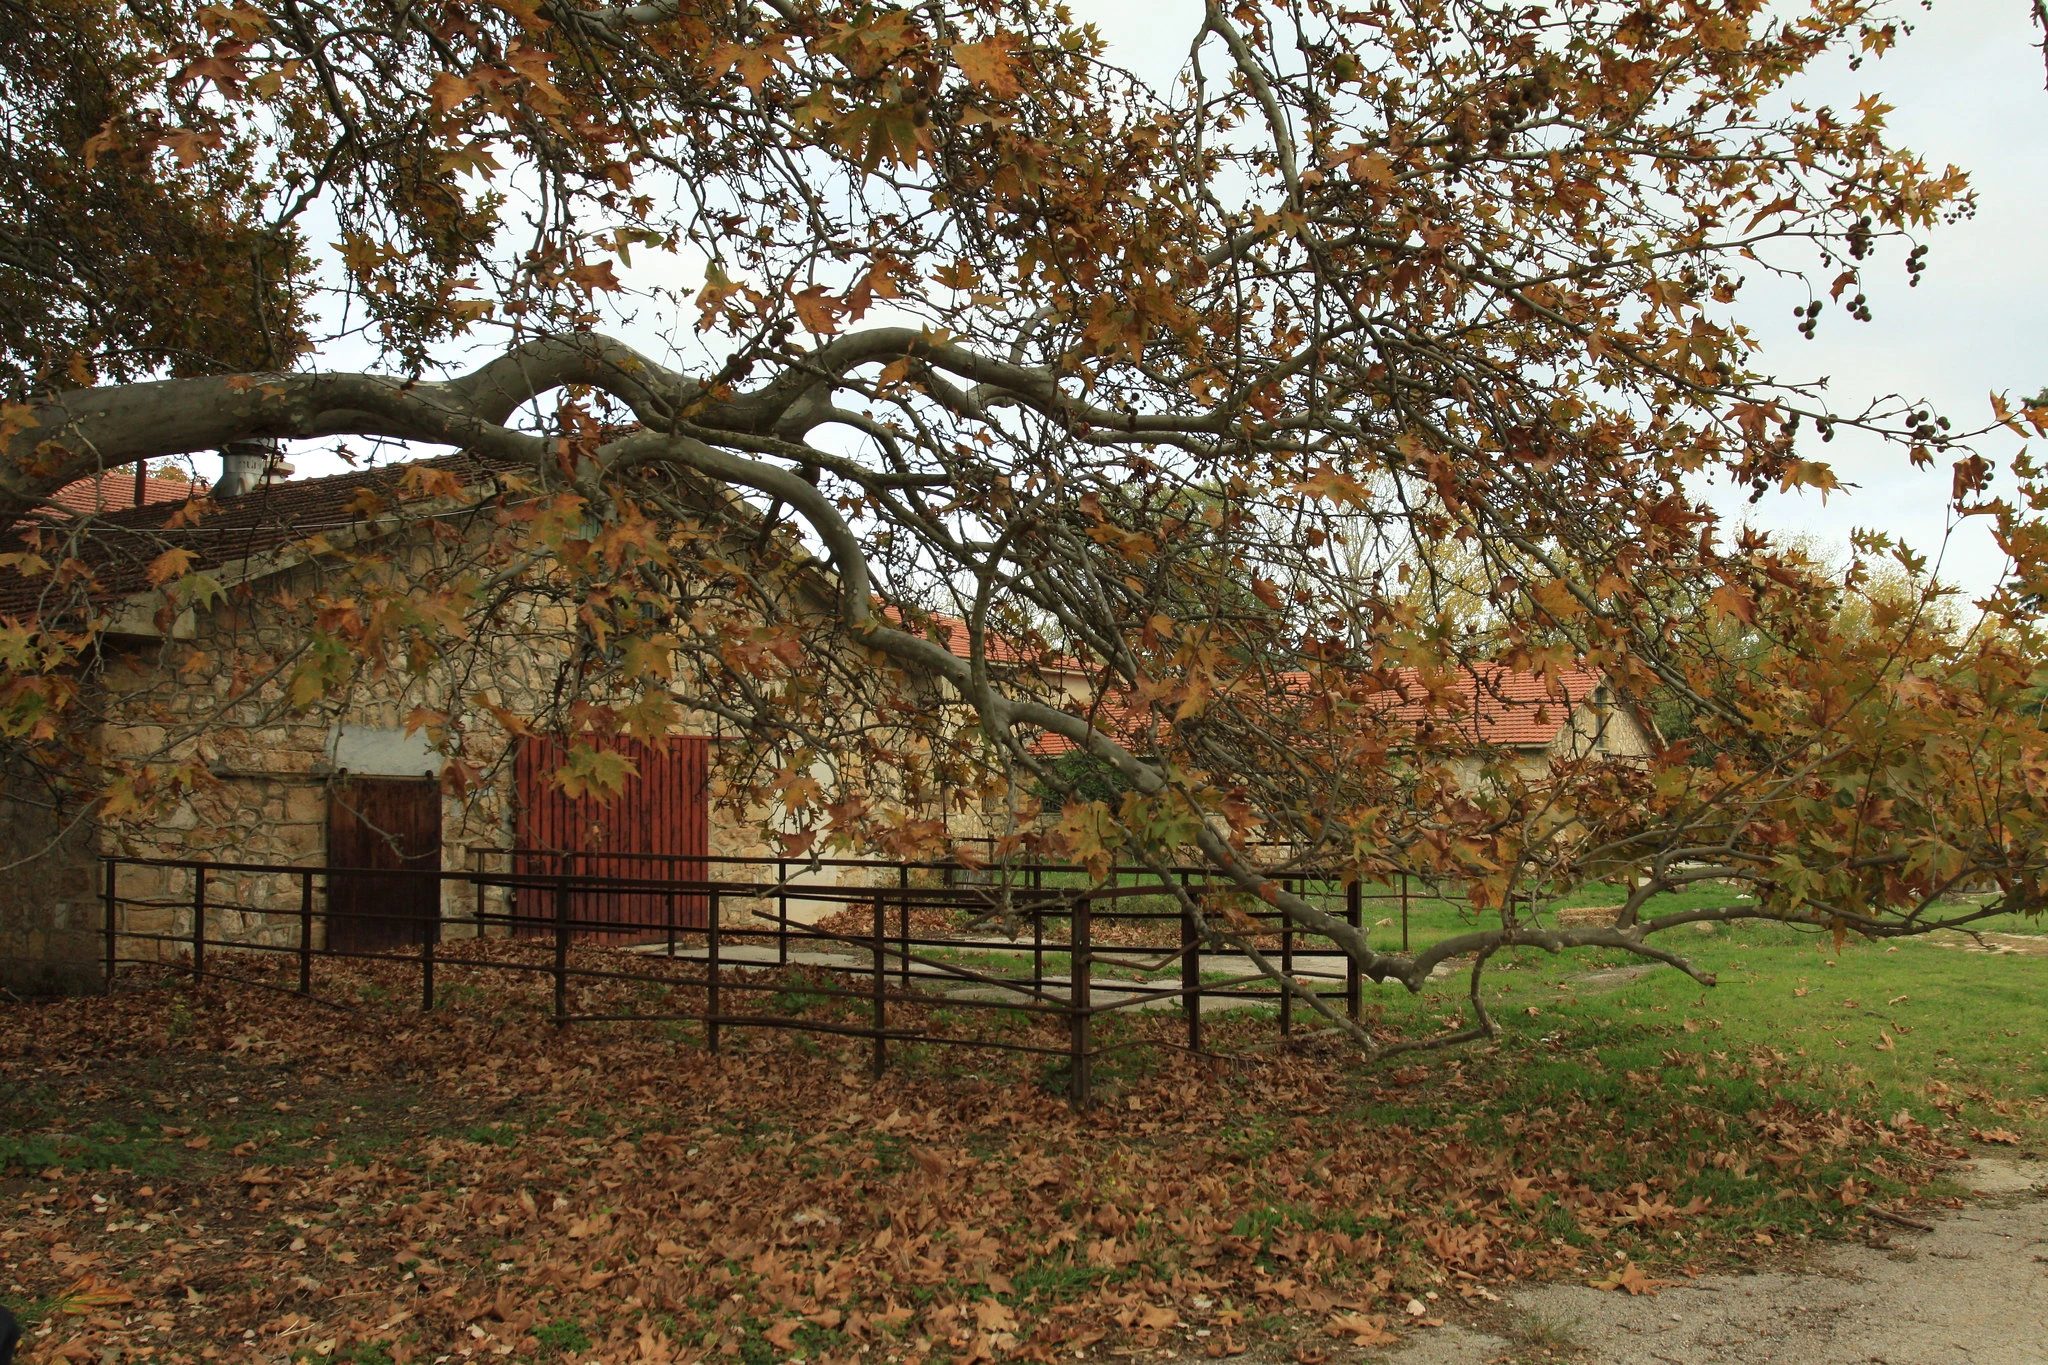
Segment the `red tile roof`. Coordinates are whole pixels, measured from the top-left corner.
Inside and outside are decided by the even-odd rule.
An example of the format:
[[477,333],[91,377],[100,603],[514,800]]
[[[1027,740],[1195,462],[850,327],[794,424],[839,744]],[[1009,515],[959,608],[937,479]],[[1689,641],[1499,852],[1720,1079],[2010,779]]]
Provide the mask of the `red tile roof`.
[[[1070,657],[1046,652],[1020,643],[992,629],[984,633],[984,653],[990,663],[1006,665],[1034,665],[1044,671],[1062,672],[1076,670],[1081,666]],[[970,634],[966,622],[961,618],[940,613],[932,613],[922,617],[922,627],[907,627],[942,645],[956,657],[966,658],[969,652]],[[884,607],[881,614],[890,622],[901,625],[911,617],[899,608]]]
[[[1357,703],[1390,716],[1417,735],[1502,748],[1545,748],[1555,741],[1578,707],[1592,700],[1606,679],[1598,669],[1563,669],[1554,674],[1514,670],[1495,664],[1476,664],[1431,675],[1413,667],[1394,670],[1386,684],[1356,697]],[[1090,718],[1095,727],[1121,740],[1137,736],[1141,709],[1126,697],[1110,697],[1099,704]],[[1040,757],[1056,757],[1079,747],[1064,735],[1043,734],[1029,746]],[[1302,691],[1310,685],[1307,674],[1290,674],[1287,681]]]
[[[116,470],[67,485],[52,495],[52,500],[71,511],[83,514],[128,509],[136,506],[134,472]],[[206,492],[208,485],[185,480],[149,476],[144,479],[143,505],[181,501]]]
[[1435,676],[1410,667],[1397,670],[1389,687],[1368,697],[1367,705],[1382,709],[1415,727],[1454,731],[1458,736],[1492,747],[1543,748],[1553,742],[1578,707],[1592,700],[1605,681],[1603,672],[1590,669],[1562,669],[1553,675],[1511,669],[1495,664],[1465,665]]
[[[397,500],[399,483],[409,469],[446,470],[467,486],[492,483],[496,469],[472,455],[457,454],[407,464],[383,466],[325,478],[269,483],[240,496],[211,503],[187,525],[184,499],[191,487],[182,484],[179,503],[157,501],[98,514],[75,545],[65,545],[60,553],[77,556],[91,576],[86,595],[95,602],[123,598],[148,589],[148,566],[168,549],[181,548],[193,553],[192,569],[207,569],[284,549],[319,534],[345,530],[363,522],[359,498],[367,493]],[[60,600],[68,610],[76,601],[76,590],[56,588],[49,573],[26,577],[11,568],[0,570],[0,618],[36,617]],[[65,536],[65,522],[46,522],[0,537],[0,552],[22,549],[25,537]],[[54,560],[57,556],[45,548],[43,558]]]

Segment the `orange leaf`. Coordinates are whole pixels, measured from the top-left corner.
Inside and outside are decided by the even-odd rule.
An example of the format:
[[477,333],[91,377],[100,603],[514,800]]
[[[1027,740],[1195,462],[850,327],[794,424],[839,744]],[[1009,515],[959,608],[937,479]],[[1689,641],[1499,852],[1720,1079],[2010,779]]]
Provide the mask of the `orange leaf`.
[[954,60],[969,80],[1002,98],[1012,98],[1022,93],[1022,88],[1016,77],[1018,63],[1013,36],[1000,33],[979,43],[957,43],[951,49]]
[[1755,603],[1748,595],[1732,585],[1723,585],[1710,594],[1710,604],[1722,612],[1736,617],[1745,623],[1753,624],[1755,617]]
[[838,316],[846,307],[842,301],[826,293],[822,286],[813,285],[792,298],[792,302],[799,320],[806,330],[815,335],[831,335],[838,330]]
[[609,259],[579,265],[568,272],[567,278],[590,292],[604,291],[617,292],[623,288],[614,271],[613,264]]
[[181,577],[190,570],[197,556],[191,551],[181,548],[173,548],[163,552],[152,561],[147,570],[148,581],[153,585],[160,585],[169,580]]
[[1603,1279],[1589,1282],[1592,1288],[1610,1291],[1622,1290],[1631,1295],[1654,1295],[1657,1289],[1664,1287],[1671,1282],[1652,1279],[1632,1262],[1629,1262]]
[[1363,1347],[1376,1347],[1390,1345],[1400,1340],[1396,1335],[1386,1330],[1387,1320],[1384,1316],[1352,1312],[1334,1315],[1325,1327],[1330,1336],[1349,1336],[1354,1344]]
[[439,72],[429,86],[428,95],[437,111],[448,112],[478,92],[475,82],[448,72]]

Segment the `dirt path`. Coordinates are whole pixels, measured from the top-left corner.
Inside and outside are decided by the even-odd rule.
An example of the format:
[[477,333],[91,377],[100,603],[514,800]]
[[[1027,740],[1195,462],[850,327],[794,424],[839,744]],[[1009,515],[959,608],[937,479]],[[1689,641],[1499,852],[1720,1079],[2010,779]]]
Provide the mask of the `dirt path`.
[[1387,1365],[1479,1365],[1546,1358],[1534,1345],[1543,1331],[1572,1342],[1587,1365],[2040,1365],[2048,1360],[2048,1164],[1983,1158],[1960,1174],[1984,1198],[1937,1221],[1933,1233],[1897,1230],[1889,1250],[1866,1246],[1833,1247],[1802,1271],[1704,1277],[1636,1298],[1576,1285],[1551,1285],[1514,1296],[1522,1341],[1449,1328],[1422,1336],[1386,1358]]

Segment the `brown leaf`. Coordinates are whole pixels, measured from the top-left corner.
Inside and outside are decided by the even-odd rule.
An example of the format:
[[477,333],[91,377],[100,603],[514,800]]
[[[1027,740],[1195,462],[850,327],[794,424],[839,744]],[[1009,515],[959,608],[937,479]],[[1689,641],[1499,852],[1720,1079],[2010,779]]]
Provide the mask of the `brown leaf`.
[[1659,1288],[1666,1287],[1670,1282],[1651,1278],[1631,1261],[1602,1279],[1589,1282],[1593,1288],[1609,1291],[1624,1291],[1631,1296],[1644,1295],[1654,1295]]
[[844,301],[827,293],[822,286],[814,285],[791,297],[791,302],[801,325],[814,335],[827,336],[836,333],[839,328],[838,318],[846,309]]
[[1386,1330],[1388,1319],[1384,1316],[1351,1312],[1334,1315],[1325,1326],[1330,1336],[1349,1337],[1354,1345],[1365,1347],[1378,1347],[1394,1344],[1399,1340],[1398,1336]]
[[175,547],[164,551],[153,559],[146,570],[149,584],[160,585],[167,581],[181,577],[189,571],[197,557],[191,550]]
[[1000,33],[989,39],[975,43],[955,43],[951,50],[955,62],[967,78],[1000,98],[1013,98],[1022,93],[1022,87],[1017,78],[1016,38]]

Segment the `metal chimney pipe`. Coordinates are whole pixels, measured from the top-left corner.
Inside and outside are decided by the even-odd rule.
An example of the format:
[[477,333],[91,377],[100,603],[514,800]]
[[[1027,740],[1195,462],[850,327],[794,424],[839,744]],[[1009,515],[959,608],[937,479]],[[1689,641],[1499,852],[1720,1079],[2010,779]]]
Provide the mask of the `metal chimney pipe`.
[[262,485],[272,466],[279,458],[278,443],[271,438],[231,442],[221,449],[223,469],[221,478],[211,491],[214,498],[228,498],[240,496]]

